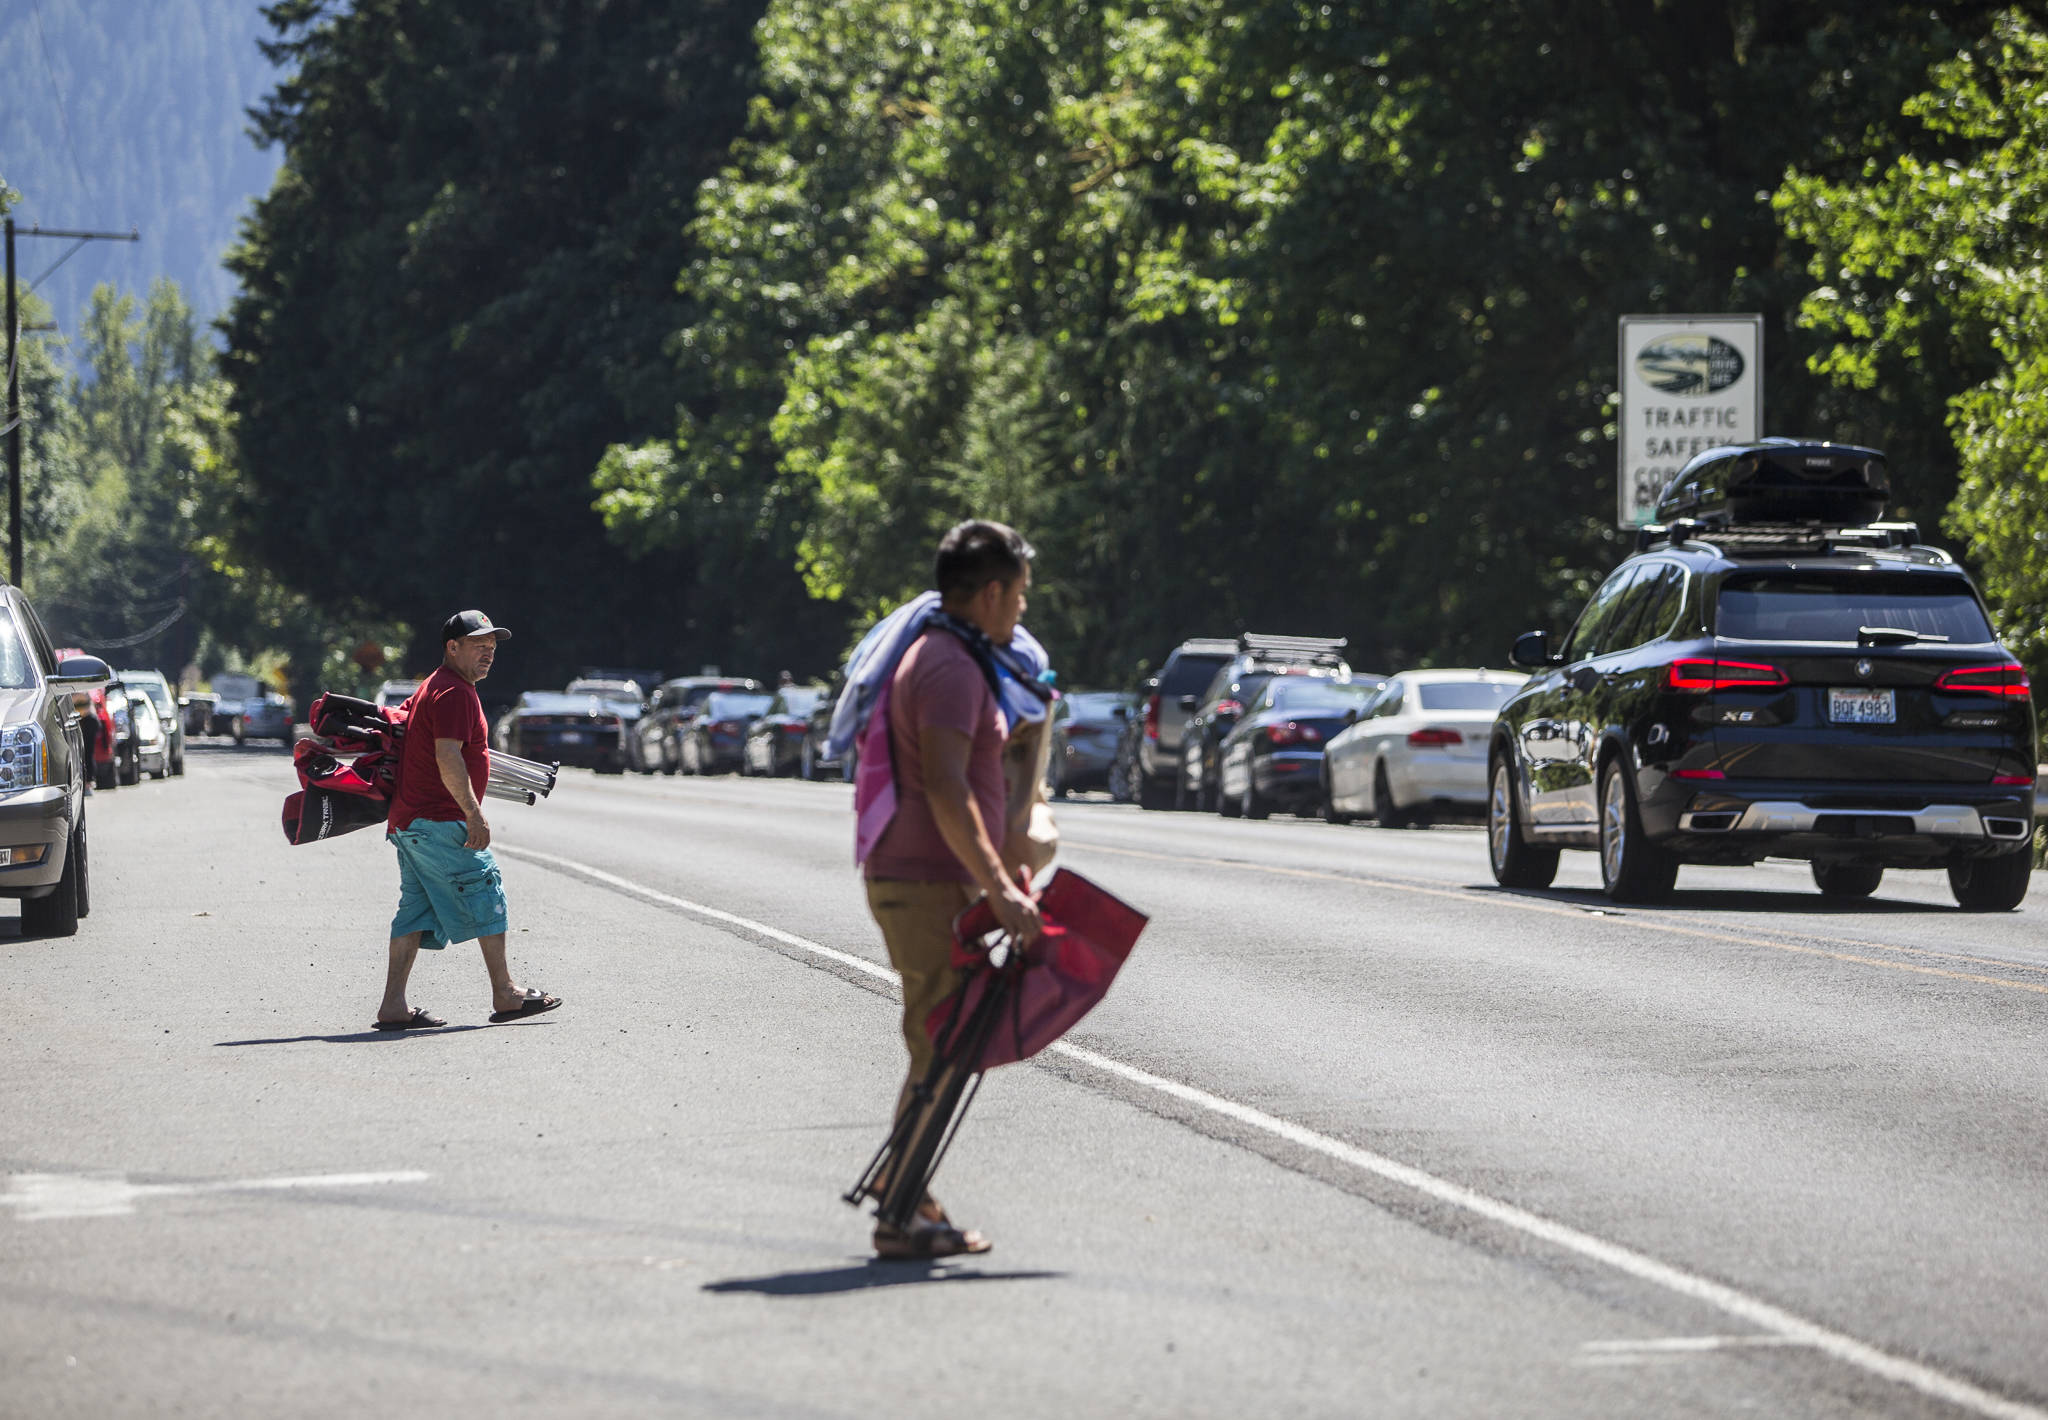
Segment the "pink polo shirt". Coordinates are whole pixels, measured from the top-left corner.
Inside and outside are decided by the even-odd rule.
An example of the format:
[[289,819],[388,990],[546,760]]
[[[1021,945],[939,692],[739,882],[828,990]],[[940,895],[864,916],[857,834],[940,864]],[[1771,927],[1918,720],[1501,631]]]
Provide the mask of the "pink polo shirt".
[[1005,838],[1007,794],[1000,760],[1009,725],[977,662],[957,636],[934,628],[908,648],[892,679],[888,711],[898,805],[894,819],[880,837],[863,867],[868,879],[974,882],[972,874],[958,861],[940,833],[924,789],[920,731],[927,727],[951,729],[971,737],[972,745],[968,765],[969,786],[993,846],[1000,854]]

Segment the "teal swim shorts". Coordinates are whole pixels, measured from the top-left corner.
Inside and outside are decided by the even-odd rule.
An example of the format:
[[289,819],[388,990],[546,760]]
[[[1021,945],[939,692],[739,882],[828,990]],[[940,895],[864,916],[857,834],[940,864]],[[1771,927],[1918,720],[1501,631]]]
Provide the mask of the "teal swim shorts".
[[439,949],[448,944],[506,932],[508,919],[500,871],[490,850],[466,848],[467,824],[416,818],[404,829],[387,832],[387,840],[396,846],[400,870],[400,902],[390,930],[393,938],[419,931],[423,949]]

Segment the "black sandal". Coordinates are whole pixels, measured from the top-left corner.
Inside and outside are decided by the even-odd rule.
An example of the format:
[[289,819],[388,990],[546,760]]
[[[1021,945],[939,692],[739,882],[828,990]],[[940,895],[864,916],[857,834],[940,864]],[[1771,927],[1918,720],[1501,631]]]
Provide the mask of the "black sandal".
[[423,1008],[415,1007],[406,1019],[398,1021],[374,1021],[374,1030],[392,1032],[445,1026],[447,1022],[443,1019],[431,1015]]

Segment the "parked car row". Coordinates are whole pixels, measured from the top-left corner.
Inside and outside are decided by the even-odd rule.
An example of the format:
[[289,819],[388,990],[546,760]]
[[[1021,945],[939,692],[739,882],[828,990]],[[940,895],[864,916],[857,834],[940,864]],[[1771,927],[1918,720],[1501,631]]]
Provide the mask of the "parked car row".
[[840,778],[845,766],[827,756],[825,741],[833,700],[824,686],[785,685],[772,692],[752,678],[711,675],[674,678],[660,682],[644,696],[637,682],[582,678],[562,692],[527,691],[495,721],[492,744],[508,753],[609,773],[790,775],[809,779]]

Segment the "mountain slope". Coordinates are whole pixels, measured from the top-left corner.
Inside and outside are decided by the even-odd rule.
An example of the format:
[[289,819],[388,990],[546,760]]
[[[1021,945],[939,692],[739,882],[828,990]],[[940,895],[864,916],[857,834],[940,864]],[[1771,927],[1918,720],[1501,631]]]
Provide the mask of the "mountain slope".
[[[268,35],[259,0],[10,0],[0,10],[0,176],[23,196],[13,214],[19,225],[141,232],[140,244],[89,243],[41,288],[67,333],[76,335],[88,292],[100,280],[140,292],[158,275],[176,279],[202,321],[223,311],[235,287],[220,261],[250,200],[268,189],[279,160],[250,140],[245,110],[260,101],[277,79],[256,43]],[[68,244],[38,239],[20,243],[19,270],[26,283],[63,256]]]

